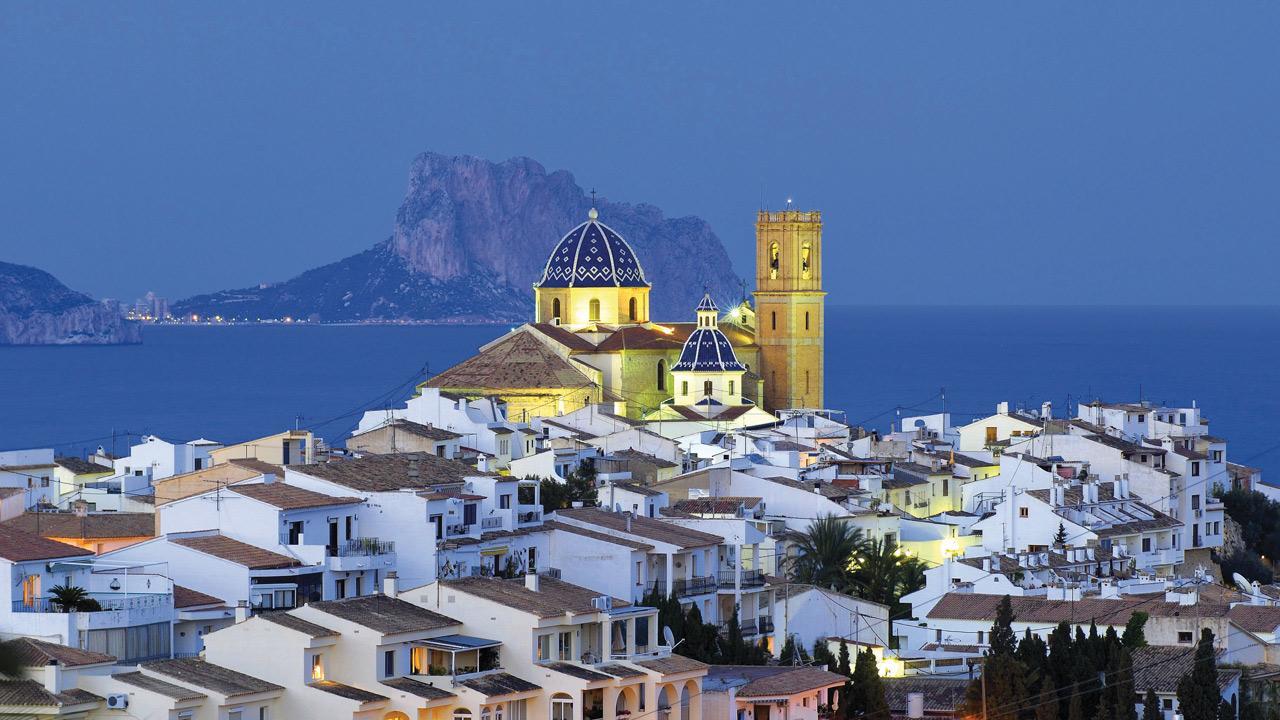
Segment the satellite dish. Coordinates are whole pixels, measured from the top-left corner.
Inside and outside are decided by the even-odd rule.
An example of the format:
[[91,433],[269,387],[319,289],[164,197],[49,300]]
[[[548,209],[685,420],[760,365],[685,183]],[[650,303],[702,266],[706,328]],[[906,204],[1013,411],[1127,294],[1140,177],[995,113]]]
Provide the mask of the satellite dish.
[[675,640],[674,635],[669,626],[663,626],[662,630],[664,639],[666,643],[667,647],[673,647],[675,644]]
[[1247,595],[1253,595],[1253,588],[1249,581],[1243,576],[1237,572],[1233,574],[1232,579],[1240,590]]

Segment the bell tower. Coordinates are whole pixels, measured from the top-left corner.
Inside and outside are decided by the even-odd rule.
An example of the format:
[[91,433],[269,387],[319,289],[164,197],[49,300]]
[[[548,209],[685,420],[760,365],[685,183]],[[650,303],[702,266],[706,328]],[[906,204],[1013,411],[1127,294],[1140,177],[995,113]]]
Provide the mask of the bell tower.
[[765,407],[771,411],[794,408],[822,408],[824,400],[824,298],[821,255],[822,225],[820,211],[762,211],[758,213],[756,228],[756,341],[760,348],[760,374],[765,386]]

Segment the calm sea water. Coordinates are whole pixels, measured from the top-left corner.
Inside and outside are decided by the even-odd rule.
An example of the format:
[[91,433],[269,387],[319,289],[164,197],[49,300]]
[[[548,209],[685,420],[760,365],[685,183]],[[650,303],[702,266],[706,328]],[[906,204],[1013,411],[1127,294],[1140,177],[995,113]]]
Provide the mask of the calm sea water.
[[[827,333],[827,406],[846,411],[849,421],[886,430],[897,415],[949,410],[960,420],[991,412],[1000,399],[1034,408],[1049,399],[1060,414],[1070,401],[1098,396],[1117,401],[1142,397],[1159,402],[1197,403],[1204,408],[1214,434],[1228,437],[1230,459],[1280,471],[1280,439],[1272,429],[1280,418],[1280,308],[835,308],[829,310]],[[0,348],[0,449],[52,446],[75,455],[101,444],[124,449],[127,436],[149,432],[180,441],[203,436],[227,443],[301,425],[334,442],[354,427],[361,410],[403,402],[425,366],[437,372],[469,355],[507,327],[240,326],[236,327],[148,327],[140,346]]]

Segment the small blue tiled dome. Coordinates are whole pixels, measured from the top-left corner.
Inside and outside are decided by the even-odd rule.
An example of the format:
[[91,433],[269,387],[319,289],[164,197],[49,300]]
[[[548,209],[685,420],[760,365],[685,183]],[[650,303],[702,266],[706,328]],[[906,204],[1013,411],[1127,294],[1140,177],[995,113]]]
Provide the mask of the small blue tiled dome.
[[648,287],[641,267],[632,249],[620,235],[597,220],[597,212],[594,208],[590,211],[588,221],[568,232],[553,250],[537,287]]
[[671,367],[671,371],[746,371],[745,366],[739,362],[731,344],[723,332],[713,326],[699,328],[693,331],[684,343],[679,360]]

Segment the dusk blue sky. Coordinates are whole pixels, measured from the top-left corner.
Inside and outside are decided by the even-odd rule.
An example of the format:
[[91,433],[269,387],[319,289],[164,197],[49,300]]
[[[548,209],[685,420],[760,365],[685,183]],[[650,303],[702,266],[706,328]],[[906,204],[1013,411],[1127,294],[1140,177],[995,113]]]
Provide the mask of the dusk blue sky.
[[35,265],[94,295],[130,299],[150,288],[172,297],[278,279],[364,249],[388,236],[414,154],[426,150],[494,159],[525,154],[614,200],[655,203],[670,215],[699,215],[712,223],[744,277],[751,274],[754,210],[794,197],[799,206],[824,210],[827,284],[836,303],[1075,304],[1275,304],[1280,207],[1280,3],[1018,2],[1000,3],[454,3],[452,8],[427,3],[5,3],[0,9],[0,259]]

